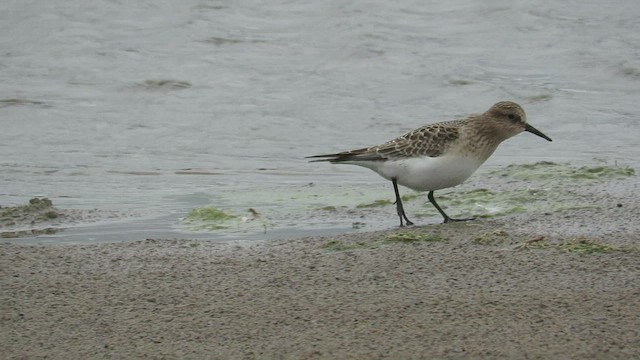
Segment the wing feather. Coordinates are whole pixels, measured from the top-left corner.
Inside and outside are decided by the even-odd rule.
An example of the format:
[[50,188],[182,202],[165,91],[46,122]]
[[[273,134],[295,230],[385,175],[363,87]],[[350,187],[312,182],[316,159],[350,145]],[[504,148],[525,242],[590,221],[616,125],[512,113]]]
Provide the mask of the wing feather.
[[440,156],[460,137],[459,127],[469,120],[467,119],[447,121],[424,126],[378,146],[357,149],[338,153],[312,156],[308,157],[317,159],[311,161],[328,161],[335,163],[357,161],[382,161],[392,159],[401,159],[421,156],[434,157]]

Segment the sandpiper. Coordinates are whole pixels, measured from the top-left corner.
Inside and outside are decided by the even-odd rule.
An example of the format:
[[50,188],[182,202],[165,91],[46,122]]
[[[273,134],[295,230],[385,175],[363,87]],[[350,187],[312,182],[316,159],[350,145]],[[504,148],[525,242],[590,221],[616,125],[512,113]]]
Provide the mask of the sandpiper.
[[524,131],[530,132],[552,142],[549,137],[527,123],[524,110],[515,102],[503,101],[495,104],[483,114],[469,116],[461,119],[430,124],[411,131],[397,138],[380,145],[332,154],[311,156],[306,158],[316,158],[312,162],[327,161],[337,164],[351,164],[369,168],[393,183],[396,200],[395,204],[402,228],[404,219],[407,225],[414,225],[406,216],[398,188],[398,184],[420,191],[428,191],[428,199],[443,217],[445,222],[473,220],[472,218],[464,219],[455,219],[448,216],[436,202],[433,195],[434,191],[459,185],[471,176],[491,155],[501,142]]

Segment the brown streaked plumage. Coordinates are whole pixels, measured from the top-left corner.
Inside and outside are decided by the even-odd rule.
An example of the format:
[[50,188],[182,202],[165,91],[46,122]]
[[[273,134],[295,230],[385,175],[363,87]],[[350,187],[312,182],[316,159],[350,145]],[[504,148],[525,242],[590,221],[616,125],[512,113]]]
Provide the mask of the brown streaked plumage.
[[310,156],[314,162],[325,161],[358,165],[372,169],[385,178],[392,181],[395,190],[397,211],[400,218],[400,225],[403,226],[403,219],[411,225],[404,212],[397,185],[403,185],[416,190],[429,191],[428,198],[444,218],[444,223],[459,220],[450,218],[438,205],[433,197],[433,191],[458,185],[468,178],[495,150],[501,142],[523,131],[528,131],[550,141],[551,139],[527,123],[524,110],[514,102],[504,101],[497,103],[484,113],[467,117],[463,119],[441,122],[420,127],[397,138],[380,145],[332,154]]
[[354,160],[380,160],[406,158],[422,156],[435,157],[442,155],[453,142],[459,138],[459,127],[467,120],[454,120],[429,125],[416,129],[395,139],[380,145],[333,154],[312,156],[309,158],[322,158],[335,157],[335,159],[330,159],[312,160],[315,161],[325,161],[338,162]]

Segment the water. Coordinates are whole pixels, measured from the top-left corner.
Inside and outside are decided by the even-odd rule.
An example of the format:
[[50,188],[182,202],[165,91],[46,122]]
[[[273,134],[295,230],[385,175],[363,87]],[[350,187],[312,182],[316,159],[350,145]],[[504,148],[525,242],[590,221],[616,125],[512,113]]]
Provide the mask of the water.
[[[47,196],[60,208],[117,210],[123,215],[102,219],[103,228],[90,238],[97,241],[107,232],[124,239],[144,236],[130,229],[144,229],[147,236],[196,236],[180,227],[180,218],[193,208],[210,205],[240,214],[250,207],[279,219],[267,233],[279,236],[313,230],[319,232],[351,228],[351,221],[325,223],[302,210],[338,202],[342,193],[354,194],[355,203],[391,194],[387,183],[366,169],[306,163],[304,156],[378,144],[423,124],[485,110],[498,100],[515,100],[523,105],[532,124],[555,140],[552,144],[525,133],[503,144],[484,167],[545,160],[585,163],[596,158],[639,168],[640,162],[640,3],[634,1],[597,2],[593,1],[464,1],[452,2],[410,1],[204,1],[30,1],[4,0],[0,8],[0,206],[22,204],[35,196]],[[226,237],[227,233],[209,232],[197,236]],[[261,234],[258,228],[245,231],[243,236]],[[75,232],[69,231],[52,239],[70,238]],[[396,224],[394,216],[377,226]]]

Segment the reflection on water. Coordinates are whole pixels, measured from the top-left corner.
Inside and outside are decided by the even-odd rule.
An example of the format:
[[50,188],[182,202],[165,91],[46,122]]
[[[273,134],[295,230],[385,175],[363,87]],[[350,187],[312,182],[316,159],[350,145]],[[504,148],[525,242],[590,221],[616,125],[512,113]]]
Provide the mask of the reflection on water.
[[[482,111],[500,99],[521,102],[532,124],[555,140],[551,143],[541,142],[535,137],[519,136],[503,144],[485,167],[549,160],[585,164],[596,158],[637,168],[640,164],[640,123],[637,118],[639,91],[640,3],[625,1],[611,3],[575,1],[556,3],[540,1],[516,3],[502,1],[441,3],[416,1],[327,3],[302,0],[264,4],[215,2],[201,0],[132,2],[35,1],[26,5],[21,1],[8,0],[0,13],[0,40],[4,46],[0,71],[0,206],[21,205],[36,196],[47,196],[62,208],[131,212],[147,218],[172,215],[174,225],[192,209],[207,205],[239,212],[256,206],[244,195],[288,191],[313,183],[329,189],[343,186],[375,192],[389,185],[365,169],[306,163],[303,156],[378,144],[424,124]],[[258,204],[291,213],[300,211],[288,203],[261,199]],[[321,191],[320,206],[339,206],[333,198]],[[294,219],[287,226],[297,227],[303,220]]]

